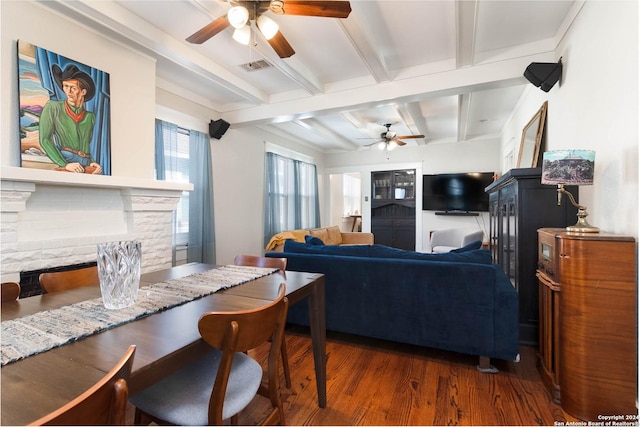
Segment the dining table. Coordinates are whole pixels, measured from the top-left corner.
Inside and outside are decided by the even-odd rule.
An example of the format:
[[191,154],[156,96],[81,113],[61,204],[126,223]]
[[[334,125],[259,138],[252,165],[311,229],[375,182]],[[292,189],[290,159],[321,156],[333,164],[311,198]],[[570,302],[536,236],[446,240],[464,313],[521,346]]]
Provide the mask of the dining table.
[[[323,409],[326,405],[326,346],[325,283],[323,274],[291,271],[278,271],[249,281],[132,321],[92,335],[4,365],[0,370],[1,388],[1,425],[25,425],[58,408],[84,392],[104,376],[116,363],[132,343],[137,346],[131,375],[128,385],[132,395],[176,371],[209,350],[209,346],[201,338],[197,327],[198,319],[207,311],[228,311],[258,308],[277,298],[279,285],[284,282],[290,306],[306,299],[309,310],[310,331],[316,378],[318,405]],[[86,286],[55,293],[38,295],[1,304],[1,318],[2,322],[100,297],[100,286]],[[220,267],[215,265],[200,263],[190,263],[140,275],[140,292],[144,292],[144,286],[169,280],[178,279]]]

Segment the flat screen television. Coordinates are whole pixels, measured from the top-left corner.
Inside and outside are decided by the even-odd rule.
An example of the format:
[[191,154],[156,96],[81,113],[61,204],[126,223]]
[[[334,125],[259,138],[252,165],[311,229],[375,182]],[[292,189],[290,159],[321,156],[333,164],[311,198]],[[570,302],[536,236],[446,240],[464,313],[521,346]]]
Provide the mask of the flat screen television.
[[494,172],[482,172],[478,173],[458,173],[427,175],[423,175],[423,187],[422,210],[442,211],[452,213],[465,212],[485,212],[489,211],[489,197],[485,190],[486,187],[493,182]]

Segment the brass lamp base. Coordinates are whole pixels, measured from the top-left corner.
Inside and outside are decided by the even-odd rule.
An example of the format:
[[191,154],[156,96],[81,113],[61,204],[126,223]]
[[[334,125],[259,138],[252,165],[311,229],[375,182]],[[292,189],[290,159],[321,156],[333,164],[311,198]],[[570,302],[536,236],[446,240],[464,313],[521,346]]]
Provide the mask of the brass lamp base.
[[586,207],[578,204],[575,200],[572,194],[564,189],[564,184],[558,184],[558,206],[561,202],[561,197],[563,193],[568,195],[571,202],[578,210],[577,214],[578,218],[577,223],[571,226],[566,227],[567,232],[582,233],[599,233],[599,228],[591,225],[587,222],[586,218],[588,215]]
[[566,227],[566,231],[577,233],[598,233],[600,228],[591,225],[587,222],[586,217],[588,215],[586,211],[586,207],[578,205],[578,212],[577,214],[578,218],[578,222],[571,226]]

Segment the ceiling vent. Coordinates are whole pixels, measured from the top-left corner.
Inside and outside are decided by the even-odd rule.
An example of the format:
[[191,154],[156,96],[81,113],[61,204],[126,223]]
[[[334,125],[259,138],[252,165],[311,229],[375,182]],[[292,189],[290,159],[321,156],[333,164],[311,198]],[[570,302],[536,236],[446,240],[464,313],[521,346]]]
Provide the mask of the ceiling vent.
[[241,68],[248,72],[256,71],[259,70],[271,67],[271,64],[264,60],[259,60],[257,61],[251,62],[244,64],[240,65]]

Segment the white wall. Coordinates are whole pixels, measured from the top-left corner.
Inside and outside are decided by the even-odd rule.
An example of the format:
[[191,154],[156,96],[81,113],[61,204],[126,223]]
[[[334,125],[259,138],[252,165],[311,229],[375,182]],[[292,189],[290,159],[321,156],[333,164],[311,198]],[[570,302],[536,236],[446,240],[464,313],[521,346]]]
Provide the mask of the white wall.
[[580,186],[579,202],[588,208],[590,223],[604,231],[629,235],[638,238],[638,25],[638,1],[587,1],[577,18],[556,50],[557,58],[562,57],[564,67],[561,81],[546,93],[532,86],[526,94],[520,108],[504,131],[503,142],[506,146],[511,138],[519,141],[522,128],[546,99],[548,101],[546,150],[573,148],[596,150],[594,186]]

